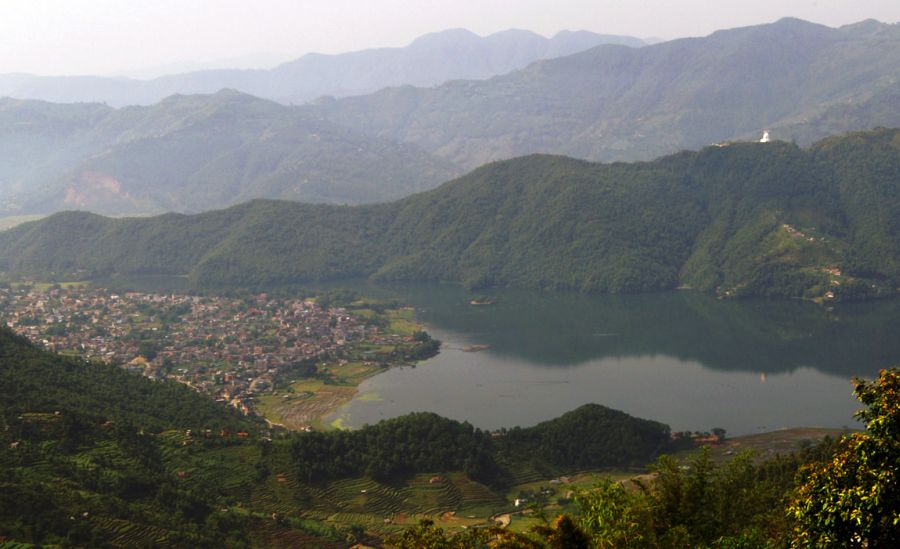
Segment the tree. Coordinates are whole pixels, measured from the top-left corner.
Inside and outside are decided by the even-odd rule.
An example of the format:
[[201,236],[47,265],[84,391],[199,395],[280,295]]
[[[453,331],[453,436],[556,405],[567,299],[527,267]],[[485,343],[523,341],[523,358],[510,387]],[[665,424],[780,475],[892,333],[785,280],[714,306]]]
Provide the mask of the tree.
[[655,542],[650,504],[646,495],[639,491],[628,492],[622,484],[608,480],[603,480],[589,490],[579,492],[576,497],[580,510],[580,521],[582,529],[589,534],[595,547],[600,549],[625,548],[637,548],[653,546]]
[[900,546],[900,430],[900,370],[894,368],[882,371],[874,382],[854,379],[856,397],[868,407],[855,415],[866,424],[866,431],[842,438],[832,460],[808,466],[801,471],[801,480],[788,511],[796,521],[792,544],[796,547],[862,547],[875,548]]
[[143,356],[148,360],[154,360],[158,353],[159,347],[157,343],[150,341],[141,341],[138,346],[138,350],[139,354]]
[[534,528],[534,531],[546,539],[548,549],[589,549],[591,540],[589,536],[582,531],[574,520],[567,515],[560,515],[554,521],[552,525],[547,527],[539,526]]
[[472,549],[482,547],[487,547],[489,536],[488,532],[483,530],[470,530],[455,536],[447,536],[442,528],[435,526],[433,521],[429,519],[422,519],[418,525],[404,531],[400,534],[389,539],[390,544],[398,549]]

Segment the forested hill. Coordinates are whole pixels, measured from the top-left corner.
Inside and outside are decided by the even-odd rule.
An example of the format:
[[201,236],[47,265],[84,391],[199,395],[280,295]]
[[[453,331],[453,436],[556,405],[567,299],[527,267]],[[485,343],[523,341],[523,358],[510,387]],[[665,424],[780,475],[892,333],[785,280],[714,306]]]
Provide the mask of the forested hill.
[[558,59],[541,61],[519,71],[484,81],[454,81],[435,88],[394,87],[369,95],[320,102],[315,108],[319,115],[370,134],[415,144],[470,169],[489,161],[533,153],[556,153],[597,161],[649,159],[685,148],[697,148],[722,140],[758,137],[767,128],[776,137],[806,145],[837,132],[872,129],[876,125],[900,125],[900,112],[895,108],[900,72],[900,26],[867,21],[835,29],[791,18],[769,24],[719,31],[705,37],[680,39],[638,49],[607,45]]
[[155,218],[111,219],[84,213],[63,213],[0,233],[0,270],[14,274],[60,278],[122,273],[189,274],[197,286],[256,285],[371,276],[382,280],[453,281],[473,286],[499,285],[597,292],[629,292],[668,289],[684,285],[728,295],[764,295],[848,298],[894,294],[900,277],[900,132],[886,129],[829,138],[806,150],[787,143],[737,143],[677,154],[651,162],[598,164],[561,157],[536,155],[488,165],[432,191],[388,204],[348,207],[257,201],[224,210],[189,216],[171,214]]
[[[0,419],[5,425],[24,414],[68,418],[78,417],[78,421],[97,427],[107,421],[107,427],[126,425],[153,432],[176,428],[250,428],[252,424],[233,409],[212,400],[179,383],[157,382],[129,373],[120,367],[63,357],[40,349],[2,325],[0,329]],[[80,426],[69,425],[73,430]]]
[[195,212],[225,207],[258,197],[344,204],[388,201],[432,188],[461,173],[457,167],[416,147],[361,134],[286,106],[225,89],[213,95],[172,96],[152,106],[114,109],[98,104],[60,105],[35,101],[0,99],[0,216],[54,212],[67,209],[83,209],[110,215],[158,214],[166,211]]

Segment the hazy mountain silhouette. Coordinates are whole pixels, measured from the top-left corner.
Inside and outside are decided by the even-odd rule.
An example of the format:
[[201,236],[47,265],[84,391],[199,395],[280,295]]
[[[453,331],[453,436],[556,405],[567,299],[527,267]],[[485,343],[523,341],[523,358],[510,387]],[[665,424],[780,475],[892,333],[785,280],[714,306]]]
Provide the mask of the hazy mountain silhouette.
[[460,173],[453,165],[415,147],[370,137],[318,119],[293,108],[232,91],[224,91],[214,95],[171,97],[151,107],[130,107],[117,110],[98,104],[60,104],[4,99],[0,103],[0,214],[46,213],[63,209],[84,209],[114,215],[171,211],[191,212],[219,208],[257,197],[338,203],[381,202],[431,188]]
[[584,31],[563,31],[549,39],[528,31],[510,30],[483,37],[462,29],[454,29],[422,36],[406,47],[370,49],[333,55],[311,53],[270,70],[204,70],[164,76],[150,80],[93,76],[70,76],[46,77],[18,74],[0,75],[0,96],[60,102],[102,102],[113,106],[148,105],[174,94],[209,94],[227,88],[286,103],[302,103],[324,95],[341,96],[368,93],[390,86],[405,85],[431,86],[455,79],[482,79],[519,69],[537,60],[569,55],[602,44],[620,44],[637,47],[645,44],[640,39],[622,36],[603,35]]
[[641,48],[606,45],[557,59],[537,62],[522,70],[482,81],[453,81],[432,89],[405,87],[387,89],[371,95],[319,102],[313,109],[322,116],[373,135],[416,144],[470,169],[489,161],[532,153],[556,153],[600,161],[647,159],[686,148],[695,148],[726,140],[758,139],[764,129],[773,130],[773,138],[806,144],[837,132],[870,128],[874,125],[900,125],[900,109],[896,108],[900,74],[900,26],[868,21],[835,29],[795,19],[782,19],[776,23],[721,31],[706,37],[681,39]]

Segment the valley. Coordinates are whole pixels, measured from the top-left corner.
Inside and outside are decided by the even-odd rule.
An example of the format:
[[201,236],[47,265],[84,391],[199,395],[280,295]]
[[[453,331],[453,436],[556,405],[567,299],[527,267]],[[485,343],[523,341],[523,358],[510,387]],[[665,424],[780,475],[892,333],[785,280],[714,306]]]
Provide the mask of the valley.
[[[152,380],[103,363],[88,364],[42,351],[0,327],[0,389],[5,397],[14,385],[18,399],[3,399],[0,455],[4,468],[2,501],[16,497],[18,506],[0,506],[0,522],[21,509],[29,510],[42,527],[34,533],[42,539],[86,543],[101,536],[114,546],[148,543],[168,545],[252,542],[278,547],[307,542],[326,547],[354,541],[377,540],[428,516],[457,531],[476,524],[491,524],[491,516],[513,508],[501,488],[541,478],[534,462],[519,460],[516,445],[529,444],[528,437],[543,436],[542,430],[510,432],[505,456],[489,434],[424,412],[355,431],[292,433],[270,429],[179,383]],[[584,421],[622,424],[616,438],[624,452],[613,454],[599,448],[586,449],[582,458],[598,466],[626,465],[654,453],[667,438],[665,427],[594,405],[574,412],[561,429],[579,430]],[[328,440],[358,448],[352,453],[331,456]],[[563,459],[547,453],[542,471]],[[445,433],[452,433],[457,447],[446,447]],[[416,448],[432,448],[425,462]],[[51,490],[46,483],[64,483]],[[80,517],[71,525],[68,514]],[[102,468],[105,477],[92,476]],[[366,444],[373,436],[381,442]]]
[[879,548],[900,546],[900,87],[900,8],[887,1],[852,5],[758,3],[746,9],[714,2],[497,2],[277,2],[103,3],[72,0],[48,8],[27,2],[0,3],[0,370],[0,549],[54,548],[595,549]]
[[[113,219],[79,212],[57,214],[0,232],[0,293],[7,328],[0,329],[3,495],[20,503],[0,519],[13,538],[88,545],[100,538],[115,546],[341,546],[354,543],[403,545],[404,536],[532,537],[548,523],[541,516],[584,516],[588,502],[651,482],[686,483],[710,470],[723,498],[735,481],[747,486],[744,520],[775,520],[802,464],[829,458],[838,435],[855,430],[848,378],[885,376],[897,359],[896,240],[887,219],[897,210],[894,173],[900,157],[895,129],[833,137],[806,150],[786,143],[737,143],[635,164],[593,164],[563,157],[535,156],[490,165],[437,189],[393,203],[353,207],[258,201],[206,214]],[[712,431],[734,435],[713,460],[691,450]],[[18,527],[21,508],[41,526],[37,532]],[[48,350],[16,337],[10,327]]]
[[[0,389],[16,388],[17,399],[6,403],[0,458],[8,467],[8,493],[45,520],[44,540],[105,538],[114,546],[243,543],[277,548],[306,544],[334,548],[357,542],[377,545],[415,531],[423,519],[449,535],[464,536],[482,527],[502,536],[528,535],[548,515],[580,513],[580,498],[610,481],[632,487],[666,472],[664,459],[649,470],[646,464],[661,453],[673,453],[681,463],[696,463],[700,444],[712,444],[713,467],[725,467],[749,450],[757,467],[795,467],[788,457],[848,431],[853,404],[834,399],[851,375],[872,375],[881,360],[894,363],[889,344],[871,337],[872,326],[893,335],[895,301],[837,304],[832,311],[808,302],[720,300],[692,292],[630,296],[585,296],[509,290],[493,290],[489,307],[472,304],[472,294],[457,285],[326,284],[309,288],[273,287],[262,293],[242,291],[182,293],[183,277],[108,280],[114,290],[86,282],[9,284],[0,289],[5,324],[60,355],[57,359],[0,330]],[[776,423],[734,398],[735,389],[777,410],[777,394],[791,394],[786,410],[804,408],[821,423],[831,410],[839,420],[827,428],[808,428],[809,420],[797,417]],[[118,391],[131,383],[169,391],[180,385],[188,391],[165,406],[169,419],[151,419],[154,408],[138,402],[122,409]],[[73,397],[51,397],[60,391],[79,391],[52,372],[64,364],[79,378],[78,355],[92,358],[96,386]],[[711,405],[706,417],[696,398],[690,408],[702,414],[682,417],[674,409],[641,410],[640,402],[688,400],[676,380],[703,393]],[[604,355],[626,366],[621,377],[594,385],[577,372]],[[590,397],[582,406],[570,385],[563,396],[534,383],[541,368],[558,383],[560,376],[588,390]],[[45,502],[56,497],[54,511],[86,513],[76,529],[56,530]],[[169,502],[150,515],[135,506],[154,506],[142,494],[148,485],[159,486]],[[651,417],[668,417],[675,429],[591,403],[600,399]],[[767,426],[748,428],[729,423],[715,392],[740,416]],[[81,479],[99,466],[120,475],[117,486]],[[129,442],[116,425],[136,420],[148,426],[138,441]],[[812,388],[801,364],[812,363],[834,381]],[[643,377],[644,364],[656,363],[660,353],[681,357]],[[39,490],[40,483],[65,480],[81,492]],[[18,370],[24,356],[45,361],[41,370]],[[388,402],[401,404],[393,411],[345,409]],[[804,387],[779,388],[784,368]],[[178,406],[199,406],[217,406],[203,414],[181,414]],[[870,363],[868,369],[846,368],[845,355]],[[691,378],[689,356],[704,363],[704,373]],[[401,377],[422,373],[430,379],[409,385]],[[730,435],[724,442],[708,433],[724,426]],[[546,394],[554,405],[547,409],[530,387]],[[97,403],[78,409],[69,403],[94,397]],[[113,496],[119,510],[104,508],[99,502]],[[423,328],[446,342],[439,351]],[[630,393],[628,377],[636,379],[641,391]],[[170,514],[191,500],[189,514]],[[604,384],[624,398],[621,402],[601,389]],[[468,343],[485,347],[480,353],[467,353]],[[665,387],[666,397],[654,394],[654,384]],[[815,395],[814,401],[802,402],[803,390]],[[717,377],[716,368],[738,372]],[[478,416],[480,399],[488,416]],[[464,423],[420,410],[433,410]]]

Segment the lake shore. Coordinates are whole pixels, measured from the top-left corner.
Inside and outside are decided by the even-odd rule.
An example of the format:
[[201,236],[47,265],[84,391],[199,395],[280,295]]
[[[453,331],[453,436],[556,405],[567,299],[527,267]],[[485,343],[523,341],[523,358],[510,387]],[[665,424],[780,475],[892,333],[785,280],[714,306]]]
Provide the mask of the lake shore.
[[424,343],[416,339],[414,335],[424,333],[424,327],[415,321],[413,310],[408,307],[399,307],[378,312],[370,308],[350,309],[349,313],[358,315],[364,320],[386,324],[380,338],[392,338],[396,343],[386,344],[382,341],[362,341],[349,346],[345,357],[321,362],[317,366],[316,376],[291,381],[285,388],[261,396],[254,402],[254,412],[273,426],[295,431],[322,430],[345,428],[338,419],[326,425],[322,420],[350,401],[357,395],[360,384],[371,377],[397,367],[407,365],[415,361],[416,348]]

